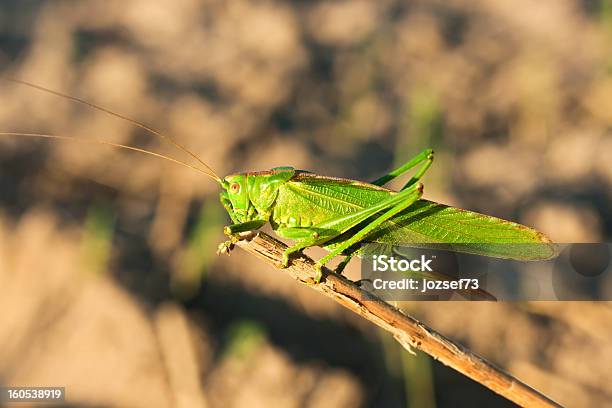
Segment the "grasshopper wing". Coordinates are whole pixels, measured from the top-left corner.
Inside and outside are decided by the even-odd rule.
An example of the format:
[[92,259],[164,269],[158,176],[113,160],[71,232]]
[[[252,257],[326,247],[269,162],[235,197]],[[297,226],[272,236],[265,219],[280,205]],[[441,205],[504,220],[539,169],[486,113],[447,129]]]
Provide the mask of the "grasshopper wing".
[[378,229],[367,236],[365,241],[425,248],[437,247],[441,244],[448,245],[449,249],[460,252],[499,258],[522,260],[545,260],[557,256],[557,248],[545,235],[533,229],[523,225],[478,213],[448,206],[425,200],[419,200],[418,202],[385,223]]

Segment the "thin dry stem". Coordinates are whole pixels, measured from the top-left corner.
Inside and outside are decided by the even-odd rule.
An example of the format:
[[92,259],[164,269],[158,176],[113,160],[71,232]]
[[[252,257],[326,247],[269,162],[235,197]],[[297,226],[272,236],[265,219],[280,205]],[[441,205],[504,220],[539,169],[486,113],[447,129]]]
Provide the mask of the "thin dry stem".
[[315,269],[314,262],[310,258],[303,256],[298,259],[293,259],[289,267],[285,269],[280,269],[283,251],[287,248],[284,244],[264,233],[253,233],[237,243],[240,247],[293,277],[297,280],[308,285],[312,289],[325,295],[392,334],[401,345],[410,351],[412,347],[423,351],[448,366],[521,406],[536,407],[559,407],[560,405],[487,361],[399,310],[359,287],[349,280],[324,268],[321,284],[314,284]]

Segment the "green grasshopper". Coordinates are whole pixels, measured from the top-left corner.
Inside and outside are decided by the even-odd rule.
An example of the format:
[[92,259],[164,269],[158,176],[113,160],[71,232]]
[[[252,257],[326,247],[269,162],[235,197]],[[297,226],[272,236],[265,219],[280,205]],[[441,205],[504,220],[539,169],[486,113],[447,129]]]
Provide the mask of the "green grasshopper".
[[[278,236],[295,241],[284,253],[282,266],[288,266],[291,254],[311,246],[320,246],[330,252],[316,262],[317,275],[316,282],[320,280],[322,267],[339,254],[347,254],[335,271],[341,273],[353,256],[361,252],[357,245],[370,242],[397,245],[458,244],[452,248],[468,253],[521,260],[536,260],[549,259],[555,255],[555,249],[550,240],[540,232],[520,224],[422,199],[423,184],[419,181],[433,162],[433,150],[427,149],[395,170],[370,183],[320,175],[287,167],[280,167],[267,171],[232,174],[218,181],[224,190],[219,197],[234,223],[223,230],[231,239],[220,245],[220,252],[227,252],[238,238],[237,233],[258,229],[268,222]],[[381,187],[418,165],[418,170],[398,192]],[[527,243],[540,245],[510,245]]]
[[[324,176],[290,167],[278,167],[268,171],[236,173],[221,178],[199,157],[167,136],[141,123],[86,101],[19,80],[13,81],[81,103],[128,121],[168,141],[197,160],[204,169],[155,153],[132,147],[101,141],[97,142],[162,157],[200,171],[217,182],[221,186],[220,200],[233,222],[223,230],[229,238],[219,246],[218,253],[228,253],[244,232],[256,230],[269,223],[277,235],[295,242],[283,253],[282,266],[288,267],[292,254],[316,245],[327,250],[328,254],[317,261],[315,282],[320,282],[322,267],[338,255],[346,255],[334,271],[341,273],[353,256],[361,254],[360,244],[373,243],[426,247],[433,244],[451,244],[457,251],[493,257],[521,260],[545,260],[557,255],[553,243],[543,234],[529,227],[494,217],[452,207],[422,199],[423,185],[420,181],[433,161],[433,151],[428,148],[398,168],[369,183],[354,180]],[[415,173],[399,191],[393,191],[382,186],[412,169],[416,169]],[[41,134],[1,133],[5,134],[63,139],[73,139],[68,137]],[[526,246],[507,245],[509,244],[539,244]]]

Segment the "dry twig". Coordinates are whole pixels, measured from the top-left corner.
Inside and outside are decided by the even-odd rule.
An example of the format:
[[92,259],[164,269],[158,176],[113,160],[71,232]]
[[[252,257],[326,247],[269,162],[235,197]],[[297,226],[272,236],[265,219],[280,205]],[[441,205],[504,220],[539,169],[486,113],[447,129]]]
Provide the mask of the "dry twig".
[[[333,273],[325,268],[323,272],[323,278],[320,284],[313,284],[315,274],[314,263],[310,258],[303,256],[292,261],[289,267],[283,270],[299,281],[307,284],[313,289],[327,296],[392,334],[397,341],[410,351],[411,346],[421,350],[438,360],[497,393],[521,406],[536,407],[560,407],[557,403],[468,350],[440,334],[368,292],[360,288],[344,277]],[[286,246],[277,240],[264,233],[253,233],[237,243],[241,248],[278,268],[281,264],[282,254]]]

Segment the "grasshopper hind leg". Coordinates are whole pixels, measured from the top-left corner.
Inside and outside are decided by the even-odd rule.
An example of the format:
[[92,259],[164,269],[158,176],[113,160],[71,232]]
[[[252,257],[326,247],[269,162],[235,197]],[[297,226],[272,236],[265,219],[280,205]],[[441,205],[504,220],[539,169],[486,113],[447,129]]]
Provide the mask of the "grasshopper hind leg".
[[354,256],[359,256],[361,249],[359,249],[345,256],[341,262],[339,263],[334,271],[336,273],[342,275],[344,270],[348,265]]
[[360,242],[372,231],[383,223],[408,207],[421,198],[423,189],[422,184],[418,183],[411,186],[407,189],[399,193],[397,197],[403,198],[403,200],[387,209],[387,211],[380,215],[361,229],[351,236],[352,237],[341,243],[332,251],[322,258],[316,263],[316,267],[319,272],[319,278],[322,267],[334,257],[342,253],[354,245]]
[[340,263],[339,263],[334,271],[336,273],[342,275],[344,270],[346,267],[350,262],[354,255],[355,254],[349,254],[351,255],[346,255]]
[[[340,254],[345,257],[338,264],[334,270],[334,272],[341,275],[352,259],[356,256],[360,256],[363,252],[363,246],[360,244],[358,244],[345,250]],[[343,240],[336,242],[336,240],[333,240],[334,242],[328,245],[324,245],[324,249],[330,252],[339,246],[343,241]],[[349,230],[346,234],[350,236],[352,230]],[[339,236],[344,237],[345,235]]]
[[413,168],[420,165],[420,167],[410,179],[399,191],[403,191],[417,183],[433,163],[434,153],[432,149],[426,149],[399,167],[393,170],[387,174],[371,182],[371,184],[382,186],[384,185]]

